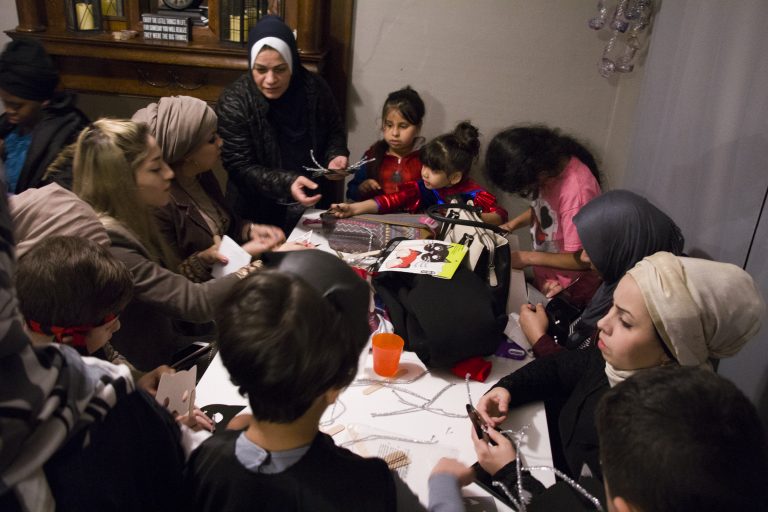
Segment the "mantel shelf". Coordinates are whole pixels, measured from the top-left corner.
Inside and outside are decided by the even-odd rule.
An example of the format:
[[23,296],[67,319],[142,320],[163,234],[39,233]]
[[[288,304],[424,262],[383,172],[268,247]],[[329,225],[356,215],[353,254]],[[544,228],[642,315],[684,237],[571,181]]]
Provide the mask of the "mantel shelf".
[[54,56],[72,56],[123,61],[143,61],[167,64],[180,64],[214,68],[235,69],[242,72],[248,69],[246,50],[240,46],[229,47],[220,43],[214,44],[206,43],[146,42],[140,37],[124,41],[115,40],[108,34],[81,36],[70,33],[58,33],[50,31],[37,33],[25,33],[8,30],[7,34],[12,38],[32,37],[40,40],[45,45],[48,52]]
[[[54,60],[61,74],[61,87],[78,92],[156,97],[177,94],[187,94],[214,103],[223,89],[248,70],[247,46],[219,40],[218,16],[211,15],[211,27],[193,27],[191,42],[173,42],[145,41],[141,34],[131,40],[114,40],[109,32],[93,34],[68,31],[63,20],[63,0],[48,0],[43,4],[33,0],[16,0],[20,23],[18,29],[5,31],[11,39],[31,38],[40,40]],[[340,105],[345,106],[349,40],[351,35],[352,0],[333,0],[329,2],[313,0],[286,0],[286,22],[297,30],[306,46],[298,45],[303,66],[323,74],[330,83]],[[126,0],[129,25],[141,31],[139,0]],[[209,0],[209,6],[216,12],[216,2]],[[329,68],[326,61],[333,62]]]

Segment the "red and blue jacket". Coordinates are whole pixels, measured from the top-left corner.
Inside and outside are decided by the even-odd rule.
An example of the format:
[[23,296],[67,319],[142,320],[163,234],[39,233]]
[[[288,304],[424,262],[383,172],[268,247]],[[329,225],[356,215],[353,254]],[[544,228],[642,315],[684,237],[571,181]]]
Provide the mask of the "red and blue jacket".
[[427,189],[422,179],[401,184],[398,192],[376,196],[372,199],[378,204],[379,213],[383,214],[387,213],[402,212],[416,213],[425,211],[430,205],[450,203],[452,198],[457,198],[465,202],[471,200],[475,206],[480,207],[483,213],[497,213],[502,219],[502,224],[508,220],[508,214],[506,210],[498,205],[496,197],[469,178],[465,178],[455,186],[435,190]]

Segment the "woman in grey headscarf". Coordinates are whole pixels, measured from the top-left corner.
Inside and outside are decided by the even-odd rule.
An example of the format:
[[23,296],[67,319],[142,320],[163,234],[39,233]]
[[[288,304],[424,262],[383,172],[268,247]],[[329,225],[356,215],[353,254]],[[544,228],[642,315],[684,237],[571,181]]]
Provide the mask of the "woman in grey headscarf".
[[[600,275],[603,282],[585,308],[575,330],[565,343],[568,348],[578,348],[588,339],[594,340],[598,321],[612,307],[613,293],[623,275],[639,261],[659,251],[666,251],[678,255],[683,254],[684,238],[679,228],[672,219],[643,197],[626,190],[614,190],[597,197],[585,205],[573,219],[583,246],[581,257],[585,263],[589,263]],[[520,325],[530,342],[537,358],[563,350],[546,332],[549,323],[543,307],[537,307],[535,311],[525,306],[520,312]]]
[[156,210],[158,225],[166,241],[181,263],[179,272],[197,283],[211,279],[210,270],[213,263],[226,261],[218,252],[218,244],[223,236],[227,235],[238,243],[253,257],[278,246],[286,239],[281,230],[275,226],[258,225],[238,218],[225,200],[216,177],[211,170],[219,161],[222,141],[217,134],[217,115],[203,100],[186,96],[162,97],[161,99],[134,113],[132,121],[146,123],[162,150],[163,158],[173,169],[175,177],[171,185],[171,200],[166,206]]

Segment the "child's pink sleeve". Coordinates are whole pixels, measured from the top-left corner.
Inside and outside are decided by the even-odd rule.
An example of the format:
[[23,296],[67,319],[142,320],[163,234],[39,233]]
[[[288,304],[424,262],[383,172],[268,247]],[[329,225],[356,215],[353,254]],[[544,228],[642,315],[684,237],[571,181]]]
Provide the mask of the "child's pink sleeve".
[[579,209],[572,209],[562,214],[560,218],[560,225],[562,229],[563,239],[563,251],[569,253],[576,252],[582,249],[582,245],[575,225],[573,222],[573,217],[578,213]]
[[582,246],[573,218],[580,210],[586,204],[601,193],[599,184],[586,166],[580,162],[576,160],[581,167],[576,175],[577,179],[567,180],[561,192],[561,202],[559,206],[559,222],[562,230],[563,252],[575,252],[581,250]]

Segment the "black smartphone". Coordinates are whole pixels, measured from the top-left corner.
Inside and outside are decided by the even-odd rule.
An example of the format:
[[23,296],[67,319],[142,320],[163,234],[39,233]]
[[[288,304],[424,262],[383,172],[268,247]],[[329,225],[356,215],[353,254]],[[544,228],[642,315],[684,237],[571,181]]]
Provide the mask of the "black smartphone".
[[213,349],[213,343],[198,342],[194,342],[178,351],[174,355],[172,364],[170,366],[176,370],[185,370],[191,368],[201,356]]
[[478,438],[483,440],[489,444],[496,445],[492,440],[485,430],[484,426],[485,424],[476,408],[470,404],[466,404],[467,413],[471,422],[472,423]]

